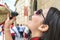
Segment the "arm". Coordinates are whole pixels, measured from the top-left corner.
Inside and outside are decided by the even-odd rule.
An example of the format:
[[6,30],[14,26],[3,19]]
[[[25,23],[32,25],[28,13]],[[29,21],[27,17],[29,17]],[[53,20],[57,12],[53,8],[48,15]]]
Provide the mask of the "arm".
[[9,28],[4,28],[5,40],[13,40],[10,32]]
[[4,28],[5,40],[13,40],[10,32],[10,26],[15,20],[15,16],[13,19],[9,20],[7,19],[4,25]]

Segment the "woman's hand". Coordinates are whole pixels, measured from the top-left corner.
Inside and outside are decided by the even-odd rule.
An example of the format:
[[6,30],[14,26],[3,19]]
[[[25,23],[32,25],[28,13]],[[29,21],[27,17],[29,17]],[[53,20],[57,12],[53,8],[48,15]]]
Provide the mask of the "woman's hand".
[[6,22],[5,20],[4,28],[9,28],[10,30],[10,26],[16,19],[16,17],[14,17],[10,20],[8,16]]
[[5,20],[4,28],[5,40],[13,40],[10,32],[10,26],[16,19],[16,17],[14,17],[10,20],[8,16],[6,22]]

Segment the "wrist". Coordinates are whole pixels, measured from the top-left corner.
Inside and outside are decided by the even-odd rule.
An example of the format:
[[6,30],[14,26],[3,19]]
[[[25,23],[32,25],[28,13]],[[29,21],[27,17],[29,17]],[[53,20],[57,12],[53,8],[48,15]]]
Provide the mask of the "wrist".
[[4,28],[4,31],[9,31],[11,29],[9,28]]
[[4,29],[10,29],[10,27],[6,25],[4,25]]

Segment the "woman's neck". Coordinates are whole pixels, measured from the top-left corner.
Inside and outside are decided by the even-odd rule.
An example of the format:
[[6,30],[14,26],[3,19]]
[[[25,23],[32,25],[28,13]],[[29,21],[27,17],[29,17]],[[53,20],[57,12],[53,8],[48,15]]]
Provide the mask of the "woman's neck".
[[33,30],[31,35],[33,37],[31,38],[36,37],[42,37],[42,32],[41,32],[38,30],[34,31]]

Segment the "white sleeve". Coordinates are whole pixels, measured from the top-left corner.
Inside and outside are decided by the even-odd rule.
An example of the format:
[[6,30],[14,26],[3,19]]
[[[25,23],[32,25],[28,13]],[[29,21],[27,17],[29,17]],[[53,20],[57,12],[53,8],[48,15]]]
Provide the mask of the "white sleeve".
[[18,33],[19,33],[15,25],[13,28],[17,34]]

